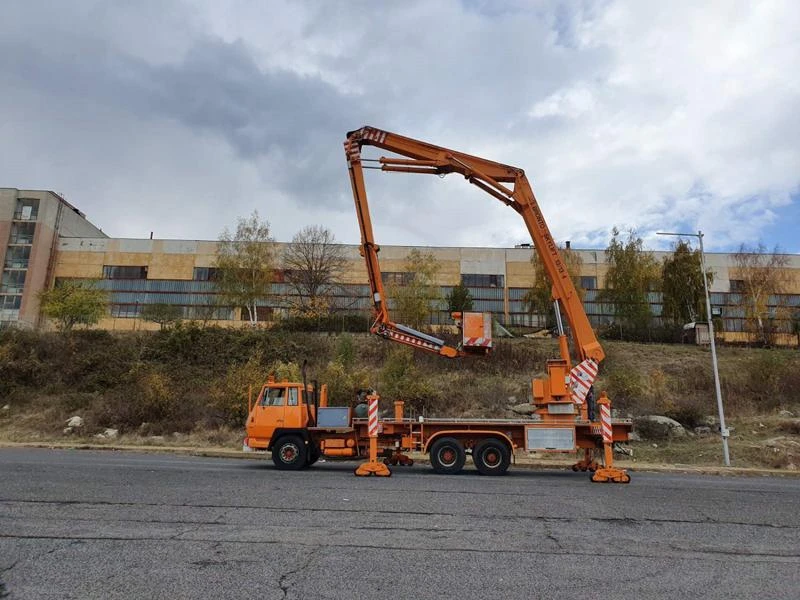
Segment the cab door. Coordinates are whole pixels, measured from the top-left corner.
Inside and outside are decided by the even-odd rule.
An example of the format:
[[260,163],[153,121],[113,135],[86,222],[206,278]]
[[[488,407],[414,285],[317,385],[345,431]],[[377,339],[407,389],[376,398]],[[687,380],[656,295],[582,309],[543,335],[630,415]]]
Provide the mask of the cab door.
[[264,387],[251,414],[248,435],[253,438],[266,439],[271,439],[276,429],[285,427],[286,401],[286,387]]

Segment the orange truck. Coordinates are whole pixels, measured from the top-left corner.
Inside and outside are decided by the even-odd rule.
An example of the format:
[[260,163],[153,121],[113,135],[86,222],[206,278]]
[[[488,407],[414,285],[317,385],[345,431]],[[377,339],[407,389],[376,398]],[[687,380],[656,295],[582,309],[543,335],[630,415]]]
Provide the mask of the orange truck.
[[[344,147],[361,235],[360,251],[365,260],[374,309],[371,332],[387,339],[451,359],[491,351],[491,316],[480,313],[452,314],[462,330],[461,341],[454,347],[437,337],[390,320],[367,199],[363,169],[444,176],[455,173],[516,211],[523,219],[551,283],[559,337],[559,357],[547,360],[547,377],[531,380],[532,419],[405,419],[402,404],[396,402],[393,419],[377,419],[377,394],[368,394],[367,402],[348,407],[329,407],[324,389],[297,383],[268,381],[248,409],[246,450],[270,450],[277,468],[292,469],[306,467],[322,456],[333,458],[370,458],[356,469],[356,475],[390,475],[388,464],[408,464],[407,451],[428,453],[434,470],[445,475],[461,471],[468,455],[482,474],[504,474],[516,452],[583,452],[573,469],[592,472],[592,482],[629,483],[628,472],[613,466],[613,443],[628,441],[631,421],[611,418],[610,401],[604,391],[596,396],[593,385],[605,354],[595,335],[581,301],[523,170],[368,126],[347,133]],[[364,145],[380,148],[400,156],[366,159],[361,156]],[[573,357],[562,320],[563,312],[572,339]]]
[[[275,380],[271,377],[249,405],[244,451],[270,451],[275,467],[282,470],[299,470],[314,464],[319,458],[356,460],[369,458],[371,441],[375,440],[384,467],[376,474],[391,475],[388,465],[410,465],[409,452],[428,454],[434,471],[441,474],[455,474],[463,469],[469,455],[479,473],[486,475],[501,475],[507,471],[515,454],[522,452],[573,452],[577,449],[595,450],[602,436],[599,423],[576,421],[575,415],[561,409],[553,415],[545,405],[537,410],[542,419],[482,419],[404,418],[404,402],[395,401],[393,417],[378,419],[376,436],[369,436],[369,404],[378,404],[375,392],[364,393],[350,406],[328,406],[326,388],[302,383]],[[614,442],[627,440],[631,425],[629,420],[613,420],[612,433]],[[587,464],[583,469],[598,472],[598,465]]]

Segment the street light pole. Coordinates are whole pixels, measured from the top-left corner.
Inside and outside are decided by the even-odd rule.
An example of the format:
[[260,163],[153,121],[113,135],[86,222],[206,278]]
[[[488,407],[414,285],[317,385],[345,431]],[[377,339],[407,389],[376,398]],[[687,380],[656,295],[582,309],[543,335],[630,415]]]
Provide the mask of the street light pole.
[[707,314],[712,360],[717,405],[723,449],[724,461],[725,466],[730,466],[730,459],[728,443],[729,431],[726,427],[718,368],[714,331],[707,277],[707,273],[704,255],[703,238],[704,234],[700,230],[697,234],[657,232],[658,235],[667,235],[689,237],[695,237],[699,239],[699,244]]

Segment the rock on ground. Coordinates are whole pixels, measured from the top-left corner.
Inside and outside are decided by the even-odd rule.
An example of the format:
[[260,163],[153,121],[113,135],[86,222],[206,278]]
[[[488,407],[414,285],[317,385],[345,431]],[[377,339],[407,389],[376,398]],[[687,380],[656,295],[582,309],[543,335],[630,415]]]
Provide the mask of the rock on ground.
[[83,426],[83,419],[79,416],[74,416],[69,419],[66,422],[67,427],[69,427],[74,428]]
[[649,439],[681,438],[687,436],[687,432],[681,424],[673,419],[660,415],[648,415],[639,417],[634,420],[634,428],[642,438]]

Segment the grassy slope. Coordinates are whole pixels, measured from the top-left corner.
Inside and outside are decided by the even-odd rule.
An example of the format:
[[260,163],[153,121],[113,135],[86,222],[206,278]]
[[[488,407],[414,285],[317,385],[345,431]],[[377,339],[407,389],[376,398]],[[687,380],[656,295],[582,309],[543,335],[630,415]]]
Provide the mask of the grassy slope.
[[[405,399],[411,412],[442,416],[509,417],[508,405],[526,401],[531,378],[542,374],[547,357],[557,354],[554,340],[503,339],[491,357],[454,360],[418,354],[371,336],[181,328],[172,332],[113,335],[103,332],[79,332],[70,336],[21,332],[0,332],[0,408],[0,439],[13,441],[91,438],[108,427],[117,428],[127,441],[237,446],[246,405],[246,386],[259,384],[270,371],[296,380],[302,360],[309,360],[309,378],[329,383],[334,403],[345,404],[358,387],[374,386],[381,393],[387,408],[394,399]],[[797,351],[719,348],[719,360],[726,414],[734,430],[730,448],[737,464],[788,468],[800,462],[797,421],[777,416],[781,409],[800,414],[800,355]],[[607,390],[619,415],[667,414],[691,428],[717,412],[709,351],[698,347],[604,342],[608,356],[597,388]],[[692,464],[719,464],[719,437],[714,435],[677,440],[650,440],[634,444],[635,458]],[[65,437],[65,421],[76,413],[86,420],[83,428]]]

